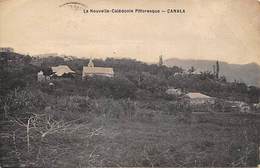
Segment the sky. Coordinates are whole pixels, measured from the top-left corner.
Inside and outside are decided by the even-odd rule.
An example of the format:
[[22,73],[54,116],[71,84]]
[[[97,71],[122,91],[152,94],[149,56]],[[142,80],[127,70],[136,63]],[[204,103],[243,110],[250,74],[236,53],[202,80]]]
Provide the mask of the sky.
[[[124,57],[131,58],[147,62],[157,62],[160,54],[164,59],[173,58],[218,60],[225,61],[230,63],[243,64],[254,62],[260,64],[260,2],[256,0],[148,0],[48,0],[0,0],[0,47],[12,47],[18,52],[33,55],[47,53],[56,53],[89,58]],[[158,9],[162,10],[173,9],[185,9],[185,13],[181,13],[139,14],[135,13],[121,14],[104,13],[94,14],[84,13],[80,10],[73,9],[69,6],[59,7],[63,4],[70,2],[79,2],[86,5],[86,9]]]

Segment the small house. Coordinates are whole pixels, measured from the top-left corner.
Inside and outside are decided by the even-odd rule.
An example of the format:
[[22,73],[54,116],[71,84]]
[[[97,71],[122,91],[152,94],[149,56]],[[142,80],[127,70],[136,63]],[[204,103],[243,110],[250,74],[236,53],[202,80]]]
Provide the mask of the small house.
[[49,81],[50,80],[50,76],[44,75],[44,74],[42,70],[41,71],[37,73],[37,80],[38,82]]
[[249,105],[246,103],[242,101],[226,101],[230,104],[232,111],[244,113],[249,113],[251,109]]
[[204,104],[208,104],[206,103],[212,104],[216,101],[215,100],[214,98],[201,93],[195,92],[191,92],[185,95],[185,97],[189,99],[190,103],[195,105]]
[[45,81],[45,74],[44,76],[43,71],[41,71],[37,73],[37,81],[40,82]]
[[54,74],[55,75],[59,77],[60,77],[66,74],[74,74],[76,73],[72,70],[66,65],[58,65],[60,66],[52,67],[51,68]]
[[165,93],[169,95],[178,96],[182,95],[182,91],[180,89],[170,88],[168,89],[167,89]]

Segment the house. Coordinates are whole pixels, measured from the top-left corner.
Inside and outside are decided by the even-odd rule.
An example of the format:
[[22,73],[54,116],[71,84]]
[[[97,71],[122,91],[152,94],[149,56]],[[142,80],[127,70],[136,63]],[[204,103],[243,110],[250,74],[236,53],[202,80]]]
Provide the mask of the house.
[[39,71],[41,72],[38,72],[37,77],[37,81],[40,82],[45,81],[45,74],[44,76],[43,71]]
[[50,80],[50,76],[48,76],[44,75],[43,71],[41,71],[37,73],[37,80],[38,82],[49,81]]
[[179,96],[183,93],[182,92],[180,89],[170,88],[166,90],[166,94],[175,96]]
[[83,68],[82,75],[82,79],[84,79],[88,77],[90,77],[94,75],[109,77],[113,77],[114,75],[114,73],[113,68],[101,67],[95,67],[93,62],[91,58],[88,64],[88,66],[84,66]]
[[189,99],[190,103],[196,105],[210,103],[208,104],[213,104],[215,101],[216,100],[212,97],[205,95],[201,93],[195,92],[191,92],[185,95],[185,97]]
[[52,67],[51,68],[54,74],[55,75],[59,77],[64,75],[65,74],[74,74],[76,73],[72,70],[66,65],[58,65],[60,66]]
[[260,103],[255,103],[254,105],[253,103],[253,108],[255,111],[260,112]]
[[233,111],[244,113],[249,113],[251,110],[250,106],[246,103],[241,101],[227,101],[230,105],[232,107],[230,108],[234,110]]

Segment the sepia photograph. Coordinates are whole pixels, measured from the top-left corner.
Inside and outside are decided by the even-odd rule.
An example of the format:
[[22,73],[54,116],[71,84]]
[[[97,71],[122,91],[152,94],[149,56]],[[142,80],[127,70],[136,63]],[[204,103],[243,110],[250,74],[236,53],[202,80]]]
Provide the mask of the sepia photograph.
[[260,168],[260,0],[51,0],[0,0],[0,168],[73,168],[96,167],[255,167]]

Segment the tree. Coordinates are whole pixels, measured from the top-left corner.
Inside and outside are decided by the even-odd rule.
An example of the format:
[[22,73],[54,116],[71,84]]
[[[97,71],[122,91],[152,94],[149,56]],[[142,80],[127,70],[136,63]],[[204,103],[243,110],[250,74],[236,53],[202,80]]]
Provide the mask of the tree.
[[53,72],[51,68],[46,66],[42,66],[41,68],[43,72],[44,75],[49,76],[53,74]]
[[219,69],[220,71],[219,64],[219,63],[220,62],[216,61],[216,77],[218,80],[219,76]]
[[213,73],[216,77],[216,67],[217,66],[213,65]]
[[23,60],[25,64],[29,64],[31,61],[32,59],[33,58],[28,55],[27,55],[25,56],[24,56]]
[[159,57],[159,66],[162,66],[163,64],[163,59],[161,54]]
[[214,73],[213,75],[211,71],[203,71],[205,72],[200,72],[200,76],[199,74],[201,80],[212,79],[214,79]]
[[250,103],[259,103],[260,93],[260,89],[254,86],[250,86],[248,89],[248,95]]
[[188,71],[191,75],[194,71],[195,73],[195,68],[192,66]]

